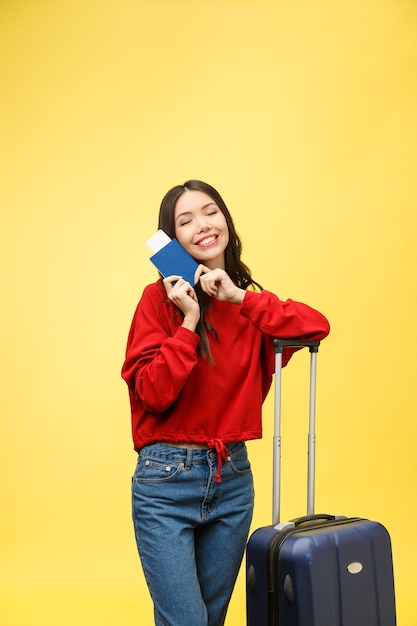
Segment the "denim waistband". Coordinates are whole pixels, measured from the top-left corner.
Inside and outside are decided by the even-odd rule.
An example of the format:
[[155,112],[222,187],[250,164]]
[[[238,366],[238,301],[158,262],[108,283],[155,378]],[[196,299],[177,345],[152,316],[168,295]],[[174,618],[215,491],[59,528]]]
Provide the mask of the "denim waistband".
[[[169,448],[172,453],[176,452],[180,455],[189,450],[196,454],[198,456],[205,456],[208,451],[217,449],[215,445],[211,446],[207,444],[201,447],[193,444],[179,444],[179,445],[174,442],[163,441],[153,442],[154,443],[147,444],[137,451],[140,453],[151,448],[155,446]],[[245,445],[245,441],[239,441],[237,442],[224,443],[225,449],[226,447],[229,452],[233,452],[236,448],[240,446]]]
[[[145,446],[139,450],[139,455],[145,453],[149,453],[158,451],[168,455],[173,460],[180,462],[184,462],[186,466],[194,462],[201,463],[207,460],[207,455],[217,455],[217,461],[216,482],[221,482],[221,473],[222,465],[224,460],[230,460],[230,456],[239,448],[246,445],[244,441],[237,442],[233,442],[226,444],[218,440],[209,441],[206,448],[193,448],[191,443],[188,448],[183,445],[179,446],[166,442],[156,442]],[[213,442],[213,446],[208,444]]]

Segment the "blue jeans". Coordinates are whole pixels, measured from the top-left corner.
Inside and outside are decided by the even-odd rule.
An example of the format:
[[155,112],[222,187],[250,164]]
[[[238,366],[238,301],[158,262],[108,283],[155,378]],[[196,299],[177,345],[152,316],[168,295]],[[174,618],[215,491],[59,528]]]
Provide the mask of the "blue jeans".
[[153,601],[156,626],[223,626],[228,605],[244,553],[253,511],[253,480],[245,443],[228,444],[229,456],[223,463],[220,483],[215,480],[217,465],[217,451],[175,447],[159,443],[144,447],[140,452],[132,484],[132,507],[136,540],[145,576]]

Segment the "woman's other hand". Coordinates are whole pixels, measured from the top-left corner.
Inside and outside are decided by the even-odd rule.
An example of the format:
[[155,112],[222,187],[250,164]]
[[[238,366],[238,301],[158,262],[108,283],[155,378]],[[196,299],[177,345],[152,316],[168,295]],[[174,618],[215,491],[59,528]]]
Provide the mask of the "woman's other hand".
[[171,275],[162,280],[169,300],[182,311],[184,318],[182,326],[194,332],[200,317],[200,309],[197,297],[194,289],[189,282],[185,281],[181,276]]
[[226,272],[220,268],[211,270],[207,267],[201,264],[200,264],[195,273],[195,280],[200,282],[201,287],[204,292],[220,301],[226,301],[237,304],[242,304],[246,291],[236,286]]

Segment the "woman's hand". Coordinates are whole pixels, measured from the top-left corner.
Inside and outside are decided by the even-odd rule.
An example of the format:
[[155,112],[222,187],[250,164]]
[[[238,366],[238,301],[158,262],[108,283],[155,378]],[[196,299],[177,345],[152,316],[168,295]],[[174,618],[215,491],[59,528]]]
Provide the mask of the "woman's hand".
[[195,291],[191,285],[181,277],[176,275],[172,275],[165,278],[163,282],[169,300],[182,311],[184,318],[182,326],[194,332],[200,317],[200,309],[197,297]]
[[236,286],[225,271],[221,269],[210,270],[207,266],[200,264],[195,274],[195,279],[198,283],[198,279],[204,292],[220,301],[226,301],[237,304],[241,304],[244,298],[246,291]]

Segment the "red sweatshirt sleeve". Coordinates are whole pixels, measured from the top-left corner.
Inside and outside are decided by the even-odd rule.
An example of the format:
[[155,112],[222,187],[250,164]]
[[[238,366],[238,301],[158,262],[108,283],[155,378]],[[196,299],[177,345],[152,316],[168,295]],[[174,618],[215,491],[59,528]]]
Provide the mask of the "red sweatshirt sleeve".
[[128,338],[125,361],[122,370],[122,376],[128,385],[130,392],[140,398],[146,410],[154,414],[163,412],[175,401],[197,362],[197,348],[199,341],[198,335],[189,330],[177,325],[171,336],[168,326],[167,321],[161,313],[160,305],[161,297],[155,290],[149,289],[144,292],[135,313]]
[[241,314],[250,320],[253,325],[264,333],[274,337],[285,338],[302,338],[308,340],[322,340],[327,336],[330,330],[330,325],[326,318],[318,311],[305,304],[291,300],[282,301],[272,293],[264,290],[260,293],[247,291],[241,306]]

